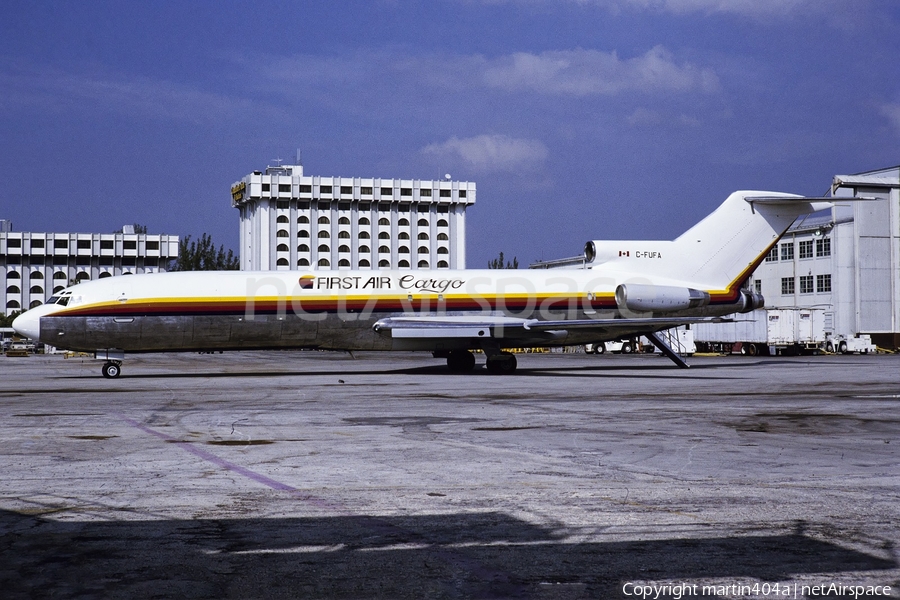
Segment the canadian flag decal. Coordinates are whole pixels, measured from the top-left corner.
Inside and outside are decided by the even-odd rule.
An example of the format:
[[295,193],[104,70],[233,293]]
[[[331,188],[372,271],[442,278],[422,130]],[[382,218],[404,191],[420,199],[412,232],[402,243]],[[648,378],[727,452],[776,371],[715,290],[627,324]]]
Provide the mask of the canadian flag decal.
[[622,256],[630,257],[630,251],[621,251],[620,249],[619,254],[620,258]]

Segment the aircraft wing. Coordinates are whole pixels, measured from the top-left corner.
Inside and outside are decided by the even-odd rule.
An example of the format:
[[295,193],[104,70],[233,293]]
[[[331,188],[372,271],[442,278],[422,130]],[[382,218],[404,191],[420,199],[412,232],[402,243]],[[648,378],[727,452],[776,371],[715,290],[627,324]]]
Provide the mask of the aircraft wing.
[[727,322],[731,319],[719,317],[614,318],[608,319],[554,320],[522,319],[510,317],[424,316],[390,317],[377,321],[374,326],[375,332],[395,338],[463,338],[486,339],[521,338],[543,333],[565,334],[569,330],[583,332],[595,331],[600,336],[609,335],[617,330],[630,334],[639,334],[644,331],[653,332],[681,325],[701,323]]

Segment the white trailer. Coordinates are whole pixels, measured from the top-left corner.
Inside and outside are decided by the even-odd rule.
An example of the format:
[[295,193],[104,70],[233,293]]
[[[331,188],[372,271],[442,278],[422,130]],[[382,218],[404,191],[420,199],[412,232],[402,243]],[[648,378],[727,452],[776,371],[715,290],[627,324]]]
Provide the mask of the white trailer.
[[819,308],[781,308],[761,309],[745,315],[738,315],[734,321],[726,323],[708,323],[693,325],[694,338],[698,351],[740,352],[747,355],[817,353],[823,348],[826,338],[824,327],[824,312]]

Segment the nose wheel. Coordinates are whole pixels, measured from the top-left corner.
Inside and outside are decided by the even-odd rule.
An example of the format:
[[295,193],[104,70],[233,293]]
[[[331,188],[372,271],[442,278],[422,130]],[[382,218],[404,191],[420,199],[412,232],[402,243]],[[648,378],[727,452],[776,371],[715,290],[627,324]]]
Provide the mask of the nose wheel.
[[105,378],[117,378],[121,373],[121,362],[115,361],[108,361],[103,365],[102,369],[102,373]]

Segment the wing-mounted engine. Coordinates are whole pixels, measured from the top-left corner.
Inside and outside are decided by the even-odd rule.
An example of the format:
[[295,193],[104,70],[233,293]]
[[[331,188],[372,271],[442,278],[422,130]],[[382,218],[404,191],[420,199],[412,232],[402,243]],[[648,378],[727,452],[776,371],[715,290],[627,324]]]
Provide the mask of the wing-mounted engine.
[[710,296],[707,292],[690,288],[641,284],[621,284],[616,289],[615,296],[617,304],[620,309],[626,309],[633,312],[669,312],[701,307],[710,303]]

